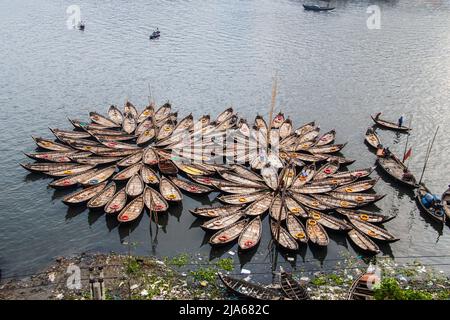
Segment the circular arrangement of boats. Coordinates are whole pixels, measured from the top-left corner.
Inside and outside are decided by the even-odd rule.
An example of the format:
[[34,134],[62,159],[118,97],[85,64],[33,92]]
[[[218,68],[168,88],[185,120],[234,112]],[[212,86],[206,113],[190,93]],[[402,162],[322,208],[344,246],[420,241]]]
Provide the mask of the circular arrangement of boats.
[[203,194],[219,192],[220,205],[215,204],[190,210],[195,216],[205,220],[200,227],[211,234],[210,245],[223,245],[236,242],[242,251],[257,248],[262,235],[262,226],[267,214],[273,240],[280,248],[294,251],[309,243],[319,246],[327,246],[329,242],[328,230],[343,232],[361,250],[371,253],[379,253],[378,241],[396,241],[397,238],[378,225],[392,218],[381,214],[360,209],[384,198],[371,190],[379,179],[369,178],[375,167],[349,170],[345,167],[355,161],[336,154],[347,144],[335,144],[336,132],[332,130],[320,135],[320,127],[313,121],[295,128],[292,121],[280,112],[268,121],[258,114],[252,124],[237,116],[232,108],[227,108],[214,119],[206,114],[196,121],[191,114],[179,120],[170,103],[157,107],[152,103],[139,112],[131,102],[126,102],[122,110],[115,106],[109,107],[106,115],[90,111],[88,122],[69,119],[75,130],[49,129],[57,139],[33,138],[41,151],[25,154],[38,162],[22,164],[27,170],[43,173],[55,179],[49,185],[54,188],[84,187],[62,199],[66,205],[87,205],[88,209],[103,210],[106,214],[116,216],[119,223],[128,223],[135,220],[147,209],[154,215],[168,210],[171,204],[182,201],[184,194]]

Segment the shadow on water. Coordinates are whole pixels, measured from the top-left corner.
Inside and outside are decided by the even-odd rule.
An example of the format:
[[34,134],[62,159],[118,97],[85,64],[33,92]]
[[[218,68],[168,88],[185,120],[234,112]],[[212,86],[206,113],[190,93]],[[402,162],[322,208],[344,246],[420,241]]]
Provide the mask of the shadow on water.
[[31,172],[32,173],[28,173],[25,177],[24,175],[23,181],[26,182],[32,182],[40,180],[46,180],[50,178],[44,174]]
[[[445,224],[434,219],[427,213],[423,210],[417,206],[417,210],[414,210],[413,209],[413,214],[417,214],[417,211],[419,212],[420,216],[422,216],[426,224],[431,226],[438,234],[438,236],[436,240],[436,244],[439,240],[440,236],[442,236],[445,225]],[[417,200],[415,200],[416,202],[417,204]]]
[[347,249],[348,247],[348,243],[346,237],[346,233],[341,232],[337,231],[329,230],[327,232],[329,236],[330,240],[332,240],[339,246],[341,246]]
[[237,253],[240,265],[241,269],[242,268],[253,259],[254,256],[257,252],[260,245],[260,242],[258,245],[249,250],[244,251],[240,249],[237,250],[238,253]]
[[200,218],[196,218],[191,224],[189,227],[189,229],[198,228],[205,222],[205,220]]
[[143,215],[141,214],[138,218],[128,223],[119,223],[118,230],[120,241],[122,243],[123,243],[125,238],[130,236],[135,229],[136,229],[139,224],[141,220]]
[[106,225],[110,233],[113,229],[114,229],[119,226],[119,223],[117,219],[117,215],[115,214],[105,214],[105,219]]
[[89,226],[92,226],[104,213],[104,211],[102,210],[89,210],[88,215],[88,220]]
[[46,187],[49,189],[54,191],[51,198],[52,201],[60,199],[76,191],[77,187],[78,186],[72,186],[65,188],[61,188],[55,189],[50,187]]
[[209,261],[211,261],[220,258],[227,252],[231,250],[235,244],[235,242],[232,242],[225,245],[217,246],[211,246],[211,248],[209,256]]
[[175,204],[170,206],[168,211],[168,215],[175,217],[177,220],[177,222],[180,222],[180,218],[183,211],[183,207],[182,203],[175,203]]
[[169,214],[166,212],[161,212],[156,214],[152,213],[148,210],[146,211],[150,218],[152,223],[157,225],[159,230],[161,228],[164,233],[167,233],[167,228],[166,230],[169,220]]
[[65,221],[70,220],[75,217],[87,210],[85,206],[72,206],[68,207],[65,217]]
[[319,262],[321,267],[322,267],[327,255],[328,247],[324,247],[316,245],[312,243],[308,243],[309,248],[312,254],[313,258]]

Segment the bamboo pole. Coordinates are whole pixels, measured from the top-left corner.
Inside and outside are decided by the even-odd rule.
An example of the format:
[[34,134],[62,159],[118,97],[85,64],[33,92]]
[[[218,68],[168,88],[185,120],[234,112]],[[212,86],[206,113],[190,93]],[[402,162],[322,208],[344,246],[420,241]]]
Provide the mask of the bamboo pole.
[[421,184],[426,168],[433,145],[438,131],[439,130],[439,126],[437,127],[432,140],[427,151],[423,168],[419,182],[419,184]]
[[272,91],[271,102],[269,112],[269,120],[267,133],[266,142],[266,154],[268,154],[269,148],[270,136],[273,118],[273,112],[275,107],[276,101],[277,92],[278,84],[277,73],[276,73],[273,79]]

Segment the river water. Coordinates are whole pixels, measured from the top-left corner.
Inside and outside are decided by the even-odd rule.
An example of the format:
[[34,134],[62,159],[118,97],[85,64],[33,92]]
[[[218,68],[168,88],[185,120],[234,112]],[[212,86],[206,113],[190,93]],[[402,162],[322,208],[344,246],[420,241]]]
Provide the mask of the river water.
[[[450,58],[450,5],[445,1],[338,1],[333,13],[304,12],[301,1],[288,0],[134,1],[30,1],[12,1],[0,1],[0,131],[0,163],[2,170],[0,201],[0,266],[3,276],[19,276],[37,271],[57,256],[90,251],[107,251],[126,252],[130,242],[136,254],[171,256],[181,253],[199,254],[213,260],[219,257],[231,257],[246,268],[263,273],[271,271],[266,249],[270,238],[267,221],[264,225],[264,235],[257,252],[249,255],[229,255],[228,250],[237,251],[235,246],[212,251],[197,221],[187,210],[210,202],[218,193],[203,197],[186,197],[181,205],[172,207],[167,215],[160,216],[158,232],[146,213],[130,227],[118,226],[113,219],[82,209],[69,209],[60,200],[67,192],[47,188],[50,179],[24,171],[17,163],[29,161],[21,152],[35,150],[31,135],[51,137],[48,127],[71,128],[67,118],[86,118],[89,111],[94,110],[105,113],[111,103],[122,105],[126,98],[142,108],[147,102],[149,82],[159,105],[169,99],[182,117],[191,112],[197,117],[205,113],[216,114],[232,103],[241,116],[253,119],[256,113],[268,114],[273,74],[278,73],[279,87],[276,111],[283,110],[297,125],[314,120],[320,124],[323,132],[336,128],[338,143],[349,142],[342,154],[358,160],[348,168],[362,168],[374,165],[375,157],[363,142],[364,132],[371,123],[369,115],[381,111],[392,120],[405,113],[407,123],[412,120],[413,130],[408,143],[414,148],[409,168],[419,177],[424,160],[426,147],[436,127],[440,127],[424,179],[432,190],[440,194],[450,182],[449,144]],[[382,175],[374,190],[387,196],[372,209],[398,216],[384,226],[402,240],[382,247],[383,254],[405,261],[405,257],[424,256],[421,261],[449,264],[450,233],[447,226],[442,231],[418,210],[412,192],[399,187]],[[300,268],[332,267],[342,253],[359,254],[343,235],[330,232],[331,242],[327,249],[303,248],[290,262]],[[84,32],[67,29],[67,6],[78,4],[87,27]],[[406,136],[388,131],[379,131],[383,142],[399,155],[403,152]],[[380,29],[368,29],[366,22],[370,15],[366,10],[369,5],[378,5],[381,11]],[[157,25],[163,34],[158,41],[148,41],[148,35]]]

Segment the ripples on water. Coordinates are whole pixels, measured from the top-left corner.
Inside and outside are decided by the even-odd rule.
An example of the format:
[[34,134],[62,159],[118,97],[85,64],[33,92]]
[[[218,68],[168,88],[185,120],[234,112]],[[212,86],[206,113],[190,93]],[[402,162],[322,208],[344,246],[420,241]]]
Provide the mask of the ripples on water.
[[[206,113],[216,114],[231,103],[242,115],[252,119],[256,112],[266,115],[269,103],[272,77],[277,70],[281,82],[277,106],[293,119],[296,125],[316,119],[324,132],[332,128],[338,130],[337,142],[350,142],[344,150],[345,156],[359,160],[349,168],[366,167],[374,164],[376,158],[363,143],[363,134],[371,121],[368,115],[379,110],[394,119],[403,112],[415,127],[409,140],[414,152],[409,166],[419,176],[427,144],[436,126],[441,126],[425,178],[428,185],[439,194],[449,183],[450,166],[448,159],[450,44],[450,7],[445,1],[338,1],[336,11],[323,14],[303,11],[302,2],[285,0],[237,1],[135,1],[128,3],[112,1],[79,1],[86,31],[67,30],[65,10],[73,1],[20,1],[0,3],[0,59],[1,153],[0,162],[3,172],[0,202],[0,265],[4,276],[36,271],[57,255],[66,255],[87,250],[127,250],[120,242],[129,239],[138,243],[136,254],[172,255],[182,252],[201,253],[214,258],[225,254],[230,248],[211,250],[197,220],[186,210],[210,202],[205,198],[189,198],[160,219],[161,229],[150,231],[148,214],[129,228],[118,227],[115,220],[80,209],[68,209],[60,200],[68,191],[56,191],[46,188],[49,180],[26,172],[16,164],[29,160],[21,153],[35,148],[30,135],[51,136],[47,126],[70,128],[65,117],[82,118],[91,110],[105,112],[109,103],[122,104],[126,97],[141,107],[146,103],[149,83],[159,104],[169,99],[182,117],[192,111],[196,117]],[[443,236],[418,210],[409,191],[399,188],[383,178],[375,187],[376,192],[388,194],[374,209],[398,216],[386,225],[387,229],[400,237],[401,241],[382,247],[384,253],[396,256],[447,254],[450,241],[446,227]],[[303,266],[302,259],[331,265],[340,251],[353,250],[343,236],[331,233],[332,242],[326,250],[303,249],[297,256],[297,266]],[[366,8],[371,3],[382,7],[381,30],[368,30]],[[255,256],[242,256],[240,262],[269,261],[265,255],[270,231],[265,223],[263,240]],[[381,137],[397,153],[402,153],[406,136],[382,130]],[[147,37],[156,25],[162,31],[161,39],[150,42]]]

